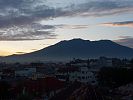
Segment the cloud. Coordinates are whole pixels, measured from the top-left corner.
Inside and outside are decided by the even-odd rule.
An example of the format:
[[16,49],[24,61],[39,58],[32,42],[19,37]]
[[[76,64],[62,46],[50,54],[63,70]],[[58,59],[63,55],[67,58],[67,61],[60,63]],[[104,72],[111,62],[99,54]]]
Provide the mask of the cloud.
[[121,39],[115,40],[115,42],[117,42],[119,44],[130,47],[131,48],[133,48],[133,37],[129,36],[120,36]]
[[57,29],[82,29],[90,27],[87,25],[70,25],[66,24],[54,25],[44,25],[37,23],[39,24],[35,23],[34,23],[30,25],[25,25],[15,26],[8,28],[1,28],[0,31],[0,41],[18,41],[22,40],[20,41],[25,40],[35,40],[50,39],[55,39],[56,37],[58,35],[54,33],[54,30]]
[[65,5],[65,3],[64,2],[64,7],[60,7],[56,6],[56,8],[53,0],[53,6],[47,4],[47,0],[0,0],[0,28],[7,27],[11,27],[14,25],[19,26],[17,25],[21,25],[30,24],[39,21],[43,19],[47,19],[51,18],[67,16],[102,16],[115,14],[120,13],[133,11],[133,1],[129,0],[124,1],[122,0],[117,1],[115,0],[93,0],[87,1],[84,3],[74,3],[74,0],[72,5]]
[[93,0],[89,1],[85,3],[77,5],[74,4],[66,8],[67,9],[69,13],[66,14],[71,15],[75,16],[73,15],[88,16],[94,16],[98,17],[99,16],[103,16],[117,14],[131,12],[133,12],[133,1],[129,0],[123,1],[125,0],[118,0],[120,1],[112,0]]
[[37,51],[39,49],[30,49],[33,51]]
[[52,39],[56,38],[56,33],[55,35],[52,31],[54,30],[54,26],[46,25],[37,24],[33,24],[31,25],[27,25],[15,26],[13,27],[0,29],[0,41],[15,41],[22,40],[20,41],[25,40],[37,40],[48,39]]
[[0,28],[7,27],[12,27],[14,25],[19,26],[17,25],[21,25],[30,24],[42,19],[51,18],[49,17],[54,17],[55,13],[55,9],[53,8],[51,8],[47,6],[43,3],[41,5],[41,0],[8,0],[4,1],[6,0],[1,0],[0,3]]
[[[124,0],[98,0],[86,0],[86,2],[83,2],[80,0],[77,2],[74,2],[76,0],[69,0],[72,2],[66,4],[64,3],[60,0],[59,1],[58,3],[62,2],[62,6],[56,6],[56,1],[51,0],[52,4],[50,4],[46,3],[50,0],[0,0],[0,40],[2,41],[6,40],[5,41],[11,40],[9,41],[20,40],[35,40],[42,39],[55,38],[56,34],[53,32],[55,28],[54,26],[38,26],[42,29],[37,29],[34,27],[33,26],[34,23],[38,24],[40,20],[45,20],[58,17],[63,17],[70,16],[68,17],[81,16],[95,16],[97,17],[110,15],[123,13],[132,12],[133,12],[133,1],[129,0],[124,1]],[[88,26],[78,25],[62,25],[57,27],[63,28],[78,29],[85,28]],[[81,1],[79,4],[78,2],[80,1]]]
[[25,54],[27,52],[15,52],[15,54]]
[[121,22],[115,22],[105,23],[101,24],[107,26],[120,27],[133,27],[133,21],[125,21]]
[[45,5],[46,0],[0,0],[0,41],[10,41],[27,40],[33,40],[48,39],[52,39],[56,37],[56,34],[54,34],[54,28],[53,26],[45,25],[38,24],[37,22],[42,19],[46,19],[54,16],[55,9],[49,7]]
[[89,25],[72,25],[63,24],[59,25],[55,25],[56,28],[67,29],[82,29],[89,28]]

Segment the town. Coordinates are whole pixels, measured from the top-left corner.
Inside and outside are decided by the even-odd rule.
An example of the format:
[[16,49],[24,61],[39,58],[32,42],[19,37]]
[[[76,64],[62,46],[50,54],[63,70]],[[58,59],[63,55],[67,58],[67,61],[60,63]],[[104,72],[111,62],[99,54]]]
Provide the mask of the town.
[[133,0],[0,0],[0,100],[133,100]]
[[78,59],[74,58],[72,61],[68,62],[56,62],[58,63],[52,62],[36,62],[24,63],[22,64],[17,62],[15,63],[9,63],[1,62],[0,65],[0,99],[3,100],[37,100],[113,100],[120,100],[118,99],[127,100],[132,100],[133,98],[133,59],[122,59],[114,58],[100,57],[96,59],[86,59],[88,60]]

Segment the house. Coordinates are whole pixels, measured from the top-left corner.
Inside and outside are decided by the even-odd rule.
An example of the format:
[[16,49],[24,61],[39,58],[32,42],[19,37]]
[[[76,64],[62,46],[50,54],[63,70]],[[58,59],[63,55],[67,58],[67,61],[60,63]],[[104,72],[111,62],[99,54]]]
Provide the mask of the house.
[[79,70],[78,67],[65,67],[57,69],[56,73],[56,77],[59,79],[64,81],[69,80],[70,76],[73,75]]
[[91,59],[90,61],[90,65],[89,63],[90,67],[101,67],[99,68],[104,67],[112,67],[113,65],[112,58],[101,57],[98,59]]
[[24,77],[29,77],[33,76],[36,72],[36,68],[23,68],[25,69],[15,71],[15,76]]
[[63,68],[58,70],[56,76],[57,78],[62,80],[66,80],[70,82],[78,81],[83,83],[88,84],[96,85],[97,83],[95,76],[93,73],[94,72],[91,72],[87,66],[77,66],[76,68],[76,65],[74,66]]
[[90,71],[88,67],[80,67],[80,71],[78,73],[78,80],[81,82],[94,85],[97,84],[96,79],[93,73],[93,72]]
[[99,65],[102,67],[108,66],[106,67],[112,67],[113,66],[112,61],[112,59],[111,58],[101,57],[100,57],[98,61],[99,61]]

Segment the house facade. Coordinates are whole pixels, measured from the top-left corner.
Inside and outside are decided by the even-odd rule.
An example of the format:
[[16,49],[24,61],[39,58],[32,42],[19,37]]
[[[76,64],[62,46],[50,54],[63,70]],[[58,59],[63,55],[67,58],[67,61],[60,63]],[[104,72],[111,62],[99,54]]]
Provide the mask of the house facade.
[[92,73],[87,66],[80,66],[76,67],[69,67],[66,69],[65,67],[63,71],[63,69],[58,71],[57,72],[56,76],[57,78],[62,80],[66,80],[70,82],[78,81],[83,83],[88,84],[96,85],[97,83],[97,81],[94,74],[93,75],[93,71]]

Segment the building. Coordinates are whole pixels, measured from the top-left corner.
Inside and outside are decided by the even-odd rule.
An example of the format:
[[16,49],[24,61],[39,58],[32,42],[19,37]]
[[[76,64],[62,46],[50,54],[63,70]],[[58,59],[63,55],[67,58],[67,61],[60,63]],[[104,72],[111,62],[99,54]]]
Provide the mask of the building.
[[113,65],[112,58],[101,57],[98,59],[91,59],[90,62],[90,67],[112,67]]
[[88,84],[96,85],[97,83],[95,76],[93,73],[94,72],[91,72],[87,66],[80,66],[76,67],[76,64],[74,68],[74,66],[60,69],[57,71],[56,77],[62,80],[68,80],[70,82],[78,81],[83,83]]
[[112,59],[111,58],[101,57],[99,59],[99,65],[102,67],[108,66],[106,67],[112,67],[113,66],[112,61]]
[[32,77],[36,72],[36,68],[23,68],[25,69],[15,71],[15,76],[18,77],[16,76],[21,77]]
[[78,82],[79,81],[85,83],[94,85],[97,84],[96,79],[93,73],[93,72],[90,71],[88,67],[80,67],[80,69],[77,73]]

